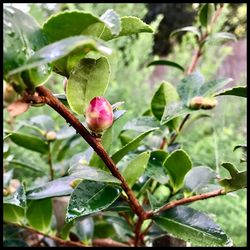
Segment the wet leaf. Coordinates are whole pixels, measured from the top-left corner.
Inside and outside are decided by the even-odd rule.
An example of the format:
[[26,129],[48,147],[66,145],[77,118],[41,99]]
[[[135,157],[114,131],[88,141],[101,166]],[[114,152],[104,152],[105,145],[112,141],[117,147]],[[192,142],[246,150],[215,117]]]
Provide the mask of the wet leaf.
[[228,95],[232,95],[234,96],[245,97],[246,99],[247,95],[247,86],[238,86],[231,88],[222,90],[215,94],[215,96]]

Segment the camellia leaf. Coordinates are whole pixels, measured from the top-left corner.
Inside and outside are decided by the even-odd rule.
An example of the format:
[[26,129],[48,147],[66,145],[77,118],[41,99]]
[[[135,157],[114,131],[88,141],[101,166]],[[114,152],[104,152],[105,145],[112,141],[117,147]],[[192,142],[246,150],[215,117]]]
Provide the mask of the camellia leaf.
[[184,182],[184,178],[187,173],[192,167],[192,163],[188,155],[184,150],[180,149],[173,151],[166,159],[164,163],[164,167],[170,178],[170,182],[173,188],[174,193],[178,191],[183,186]]
[[158,129],[159,128],[152,128],[147,131],[143,133],[142,133],[134,139],[128,143],[115,153],[111,157],[115,164],[116,163],[117,163],[129,152],[136,149],[139,145],[140,142],[149,134],[154,131]]
[[96,23],[102,23],[102,22],[99,18],[88,12],[80,11],[66,11],[53,15],[44,23],[43,27],[43,31],[45,34],[49,42],[52,43],[68,37],[77,36],[81,34],[83,30],[87,28],[90,25]]
[[110,9],[106,11],[100,18],[106,25],[110,30],[113,36],[114,35],[118,35],[120,33],[121,27],[121,21],[119,16],[114,10]]
[[31,189],[27,191],[27,199],[34,200],[38,199],[42,199],[51,197],[64,196],[71,194],[73,191],[71,184],[77,177],[71,176],[67,176],[65,177],[59,178],[55,180],[49,182],[39,186]]
[[225,89],[215,94],[215,96],[228,95],[232,95],[234,96],[245,97],[246,99],[247,95],[247,86],[237,86],[232,88],[226,89]]
[[212,169],[206,166],[196,166],[198,167],[193,167],[186,175],[184,181],[185,185],[184,183],[185,188],[187,188],[189,192],[194,193],[200,193],[201,189],[205,188],[212,180],[215,180],[216,174]]
[[223,179],[219,181],[219,184],[224,187],[225,193],[235,191],[239,189],[246,188],[247,186],[247,170],[239,172],[235,166],[231,163],[227,162],[226,163],[222,163],[221,166],[222,166],[228,170],[231,176],[231,179]]
[[165,106],[174,101],[177,101],[179,98],[178,94],[175,87],[171,84],[167,82],[163,82],[157,90],[154,95],[151,101],[151,110],[154,116],[159,120],[161,120],[162,116],[163,115]]
[[170,35],[170,37],[172,37],[178,33],[179,32],[185,32],[183,31],[187,32],[191,32],[198,36],[199,39],[201,36],[200,32],[197,27],[193,26],[186,26],[188,27],[184,27],[179,29],[174,30]]
[[225,32],[219,32],[215,33],[211,35],[207,38],[206,37],[205,43],[206,41],[207,45],[215,45],[220,44],[224,42],[228,42],[230,40],[237,41],[237,39],[235,35],[231,33]]
[[109,206],[120,196],[121,190],[119,186],[110,183],[106,183],[87,180],[83,180],[76,188],[70,197],[70,201],[67,210],[65,222],[69,222],[74,219],[82,216],[101,211]]
[[[90,51],[98,51],[108,55],[113,51],[107,47],[99,41],[91,37],[85,36],[75,36],[73,37],[69,37],[48,45],[37,51],[29,59],[24,65],[11,71],[10,73],[13,74],[29,69],[39,66],[45,63],[55,62],[54,64],[56,68],[56,72],[60,73],[60,74],[68,76],[71,69],[74,65],[67,65],[67,60],[66,56],[73,54],[77,54],[81,59]],[[58,60],[62,58],[64,60]]]
[[203,96],[208,96],[212,94],[216,91],[217,91],[224,86],[233,80],[232,78],[226,78],[222,79],[218,79],[206,82],[201,86],[199,90],[198,95]]
[[168,182],[169,178],[167,175],[164,170],[163,163],[168,155],[169,155],[168,152],[167,152],[163,150],[155,150],[157,151],[152,151],[150,155],[150,160],[149,158],[148,164],[146,168],[145,173],[148,177],[152,178],[158,182],[162,184],[166,184]]
[[194,97],[198,95],[199,95],[199,90],[203,84],[204,82],[204,78],[199,72],[195,72],[186,76],[186,77],[182,79],[180,83],[177,84],[177,91],[180,97],[180,98],[184,105],[188,105],[189,101]]
[[203,5],[200,10],[199,15],[199,20],[202,26],[207,27],[210,23],[214,13],[215,9],[215,5],[212,3],[207,3]]
[[16,144],[27,149],[38,152],[44,154],[48,153],[48,144],[44,141],[38,137],[33,136],[21,133],[10,131],[11,134],[9,138]]
[[110,67],[108,61],[105,57],[101,57],[97,60],[89,58],[83,59],[79,63],[74,69],[71,73],[70,77],[69,77],[66,89],[66,94],[68,102],[72,110],[78,114],[83,115],[90,101],[96,96],[100,96],[104,95],[104,94],[109,82],[110,71]]
[[193,245],[198,246],[232,246],[232,241],[225,233],[211,218],[204,214],[192,208],[185,206],[178,206],[168,210],[153,218],[157,225],[165,231],[170,234],[181,239],[189,242]]
[[247,146],[245,145],[238,145],[234,147],[233,151],[238,150],[236,149],[241,148],[243,152],[242,154],[242,158],[239,160],[242,162],[247,162]]
[[146,168],[150,156],[150,152],[143,152],[137,156],[131,161],[129,163],[123,170],[122,174],[126,181],[127,181],[128,185],[132,187],[139,178],[144,172]]
[[33,200],[29,203],[27,211],[26,216],[30,225],[34,228],[42,232],[47,233],[49,231],[52,218],[52,204],[51,199],[42,199],[40,200]]
[[23,219],[25,215],[26,203],[26,199],[25,190],[23,185],[22,185],[11,195],[3,198],[3,220],[7,222],[18,223]]
[[177,68],[183,72],[186,70],[183,67],[177,63],[171,61],[165,60],[156,60],[151,62],[146,66],[149,67],[149,66],[162,65],[169,66]]
[[[46,39],[39,25],[34,18],[25,13],[18,9],[11,6],[4,6],[4,11],[4,75],[8,80],[13,82],[17,85],[22,85],[26,84],[28,87],[33,88],[41,84],[47,80],[51,72],[50,66],[46,64],[41,65],[38,67],[31,70],[26,71],[21,75],[14,75],[13,70],[20,67],[25,64],[30,57],[38,50],[47,44]],[[25,87],[21,86],[19,90],[23,89]],[[24,80],[23,82],[22,77]]]

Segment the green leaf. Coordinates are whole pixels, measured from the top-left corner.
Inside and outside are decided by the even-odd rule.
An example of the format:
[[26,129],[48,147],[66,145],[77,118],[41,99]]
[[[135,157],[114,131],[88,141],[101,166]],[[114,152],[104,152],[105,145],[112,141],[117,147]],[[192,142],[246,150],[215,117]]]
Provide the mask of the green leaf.
[[69,76],[66,92],[67,99],[70,106],[73,111],[80,115],[84,114],[87,106],[91,100],[96,96],[100,96],[104,95],[106,89],[109,82],[110,71],[110,67],[108,61],[105,57],[101,57],[97,60],[89,58],[81,60],[71,73],[70,78]]
[[201,193],[202,189],[203,189],[213,180],[215,180],[216,174],[211,168],[204,166],[197,166],[199,167],[194,167],[186,174],[184,182],[186,183],[184,185],[187,190],[192,193]]
[[118,186],[113,184],[93,181],[87,180],[83,180],[77,187],[71,195],[69,204],[67,209],[66,218],[66,222],[69,222],[74,219],[82,216],[101,211],[111,205],[120,195],[121,190]]
[[114,35],[118,35],[120,33],[121,29],[121,21],[119,16],[114,10],[110,9],[106,11],[100,18],[106,25],[110,30],[113,36]]
[[164,212],[159,216],[155,216],[153,219],[160,228],[174,236],[189,242],[193,245],[198,246],[232,246],[232,241],[225,233],[211,218],[204,214],[192,208],[185,206],[178,206]]
[[70,231],[75,224],[75,222],[73,219],[71,222],[67,223],[65,223],[60,232],[60,237],[65,240],[70,240],[69,236],[70,232]]
[[179,98],[178,94],[175,87],[171,84],[167,82],[163,82],[157,90],[154,95],[151,101],[151,110],[154,116],[159,120],[161,120],[162,116],[163,115],[165,106],[174,101],[177,101]]
[[234,34],[226,32],[219,32],[215,33],[209,36],[205,41],[208,46],[210,46],[220,44],[225,42],[229,42],[227,41],[232,40],[236,42],[237,40],[236,36]]
[[46,115],[37,115],[39,116],[34,116],[30,118],[30,123],[35,125],[39,127],[40,128],[45,131],[54,130],[55,123],[53,119],[50,116]]
[[[11,6],[4,6],[4,75],[13,70],[23,65],[26,61],[33,53],[41,48],[46,45],[46,40],[40,28],[38,23],[30,16],[20,10],[15,8]],[[36,78],[37,74],[33,72],[33,76]],[[50,72],[48,73],[44,76],[47,78]],[[46,68],[45,64],[43,67]]]
[[137,156],[131,161],[129,163],[124,169],[122,173],[129,186],[131,186],[132,187],[139,178],[144,172],[146,168],[150,156],[150,152],[143,152]]
[[[112,144],[112,126],[106,130],[103,135],[101,139],[101,143],[107,153],[110,149]],[[94,152],[89,162],[89,165],[92,166],[99,168],[104,169],[108,171],[108,169],[105,164],[104,164],[102,159]]]
[[27,191],[27,199],[34,200],[47,198],[51,197],[64,196],[71,194],[73,191],[73,189],[71,185],[74,180],[79,179],[76,177],[72,176],[68,176],[66,177],[62,177],[39,186],[34,188]]
[[150,62],[147,66],[147,67],[157,65],[162,65],[174,67],[179,69],[183,72],[186,70],[180,65],[174,62],[167,60],[157,60]]
[[13,171],[15,170],[12,169],[6,172],[4,172],[3,179],[3,186],[6,187],[10,184],[9,183],[13,176]]
[[239,172],[237,168],[231,163],[227,162],[223,163],[220,165],[222,166],[228,170],[231,176],[231,179],[223,179],[219,181],[219,184],[224,187],[225,193],[235,191],[239,189],[242,189],[247,187],[247,170]]
[[136,149],[139,145],[142,140],[149,134],[154,131],[158,129],[159,128],[152,128],[147,131],[143,133],[142,133],[134,139],[128,143],[112,155],[112,157],[111,157],[114,162],[114,163],[118,163],[127,153]]
[[90,13],[81,11],[66,11],[58,13],[52,16],[44,23],[43,27],[43,31],[48,39],[49,42],[51,43],[68,37],[75,36],[82,34],[83,30],[87,28],[90,25],[96,23],[102,23],[102,21],[97,17]]
[[4,197],[3,202],[3,220],[7,222],[18,223],[20,223],[21,222],[25,215],[26,203],[26,199],[25,190],[23,185],[21,185],[17,190],[16,192],[15,192],[11,195],[7,197]]
[[51,199],[43,199],[41,200],[34,200],[30,201],[27,211],[26,216],[29,223],[32,227],[44,233],[48,233],[49,229],[50,231],[50,226],[52,218],[52,203]]
[[207,27],[209,25],[214,14],[215,9],[215,5],[212,3],[207,3],[203,5],[200,10],[199,15],[199,20],[202,26]]
[[233,151],[238,150],[236,149],[241,148],[243,152],[242,153],[242,159],[241,157],[240,162],[247,162],[247,146],[245,145],[238,145],[234,147]]
[[[28,163],[16,160],[12,160],[8,162],[10,163],[8,164],[19,166],[33,171],[35,172],[44,174],[44,171],[40,170],[41,169],[36,168],[33,166],[28,164]],[[12,166],[14,167],[16,166]]]
[[182,78],[181,82],[177,84],[177,91],[183,103],[183,104],[188,106],[190,100],[194,97],[198,95],[199,95],[199,91],[204,82],[204,77],[198,72],[187,75],[183,80]]
[[218,79],[206,82],[200,87],[198,95],[205,97],[211,95],[216,91],[224,86],[233,80],[232,78],[225,78],[223,79]]
[[229,95],[237,96],[242,97],[248,98],[247,97],[247,86],[237,86],[232,88],[226,89],[225,89],[215,94],[214,96]]
[[120,180],[113,176],[108,172],[95,167],[89,166],[85,166],[81,164],[77,164],[77,165],[72,166],[68,171],[70,175],[81,179],[92,180],[102,182],[109,182],[116,183],[120,184]]
[[175,193],[183,187],[184,182],[184,178],[187,173],[192,167],[192,163],[189,156],[188,155],[184,150],[180,149],[173,151],[166,159],[164,163],[164,167],[170,178],[170,182],[173,188],[174,193]]
[[[56,69],[56,72],[62,74],[60,75],[68,76],[71,69],[75,66],[76,62],[75,57],[73,63],[72,60],[73,56],[79,58],[79,60],[85,56],[89,51],[98,51],[105,54],[109,55],[112,50],[107,47],[99,41],[91,37],[85,36],[76,36],[72,37],[69,37],[48,45],[37,51],[34,54],[24,65],[11,71],[10,74],[15,74],[19,72],[39,66],[48,63],[55,62],[54,65]],[[69,56],[71,56],[71,61],[68,60]]]
[[76,222],[76,224],[72,231],[74,232],[81,241],[86,242],[90,241],[92,239],[94,231],[94,221],[92,217],[88,217],[84,219]]
[[16,144],[27,149],[38,152],[44,154],[48,153],[49,147],[48,149],[48,144],[44,141],[42,140],[38,137],[33,136],[24,134],[23,133],[13,132],[11,131],[10,139]]
[[167,152],[163,150],[156,150],[151,152],[147,167],[144,174],[162,184],[166,184],[168,182],[169,178],[165,172],[164,170],[163,163],[168,155],[168,152]]
[[198,36],[199,40],[201,36],[200,32],[197,27],[193,26],[186,26],[188,27],[184,27],[179,29],[174,30],[170,35],[170,38],[177,34],[179,32],[191,32]]

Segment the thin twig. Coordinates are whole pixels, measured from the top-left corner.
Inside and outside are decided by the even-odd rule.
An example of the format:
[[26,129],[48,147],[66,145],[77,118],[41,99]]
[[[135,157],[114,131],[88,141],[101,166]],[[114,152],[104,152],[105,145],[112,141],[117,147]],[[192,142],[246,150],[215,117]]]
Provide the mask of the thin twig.
[[98,238],[100,239],[95,239],[92,241],[92,245],[95,247],[130,247],[130,245],[128,244],[123,243],[115,241],[115,240],[108,238]]
[[147,212],[146,218],[148,219],[157,214],[161,212],[175,207],[181,205],[192,202],[200,200],[206,199],[217,196],[226,194],[224,190],[225,189],[221,189],[217,190],[202,194],[200,194],[193,196],[172,201],[168,203],[156,210]]
[[134,233],[135,231],[135,239],[134,243],[135,247],[138,247],[141,243],[141,227],[144,220],[139,217],[136,223]]

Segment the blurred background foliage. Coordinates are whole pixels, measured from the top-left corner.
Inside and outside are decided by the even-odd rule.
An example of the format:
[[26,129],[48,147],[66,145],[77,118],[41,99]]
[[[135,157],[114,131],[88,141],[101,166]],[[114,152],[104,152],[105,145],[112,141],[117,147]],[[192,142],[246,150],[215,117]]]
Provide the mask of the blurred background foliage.
[[[162,80],[166,80],[175,85],[184,77],[177,68],[163,68],[145,67],[149,62],[160,57],[169,60],[177,62],[184,67],[188,66],[197,42],[191,33],[181,33],[174,39],[169,39],[169,35],[174,29],[197,24],[196,15],[199,4],[127,4],[123,3],[119,4],[110,3],[106,4],[98,3],[75,4],[71,3],[59,4],[36,4],[32,3],[19,5],[25,11],[30,13],[41,25],[51,15],[61,11],[70,10],[80,10],[89,11],[99,16],[104,13],[107,9],[112,8],[122,16],[130,15],[137,16],[153,26],[156,31],[154,35],[143,34],[111,40],[108,44],[113,50],[113,54],[109,57],[112,70],[110,84],[106,96],[110,102],[125,101],[124,108],[128,111],[117,123],[114,129],[114,139],[128,119],[138,116],[147,109],[155,89],[159,86]],[[233,152],[235,145],[246,144],[246,102],[244,98],[230,97],[218,97],[219,104],[214,110],[209,111],[210,117],[200,119],[186,126],[177,141],[191,156],[194,166],[205,165],[217,170],[222,177],[226,174],[220,167],[220,162],[227,161],[235,163],[241,171],[245,168],[245,163],[238,162],[241,156],[240,150]],[[232,238],[236,246],[246,246],[246,190],[240,190],[227,197],[220,197],[194,203],[192,207],[209,212],[221,226]],[[213,29],[233,32],[240,39],[246,39],[246,4],[229,4],[225,4],[224,12]],[[217,46],[207,46],[198,68],[207,80],[217,77],[218,68],[222,66],[225,59],[232,54],[232,47],[228,44]],[[29,111],[12,120],[4,109],[4,127],[13,130],[18,129],[23,122],[37,115],[49,115],[55,121],[54,130],[58,131],[65,125],[65,121],[47,106],[30,108]],[[5,144],[5,157],[13,157],[24,162],[28,160],[29,164],[43,171],[47,171],[47,160],[41,158],[40,154],[23,149],[13,144],[9,145]],[[84,151],[89,146],[78,137],[64,145],[55,146],[54,150],[61,153],[65,159],[70,159],[74,154]],[[25,181],[29,185],[36,185],[34,180],[40,174],[28,169],[18,168],[15,164],[14,178]],[[54,93],[63,93],[63,77],[54,74],[47,83]],[[68,168],[67,160],[56,160],[55,169],[58,176],[62,176]],[[235,82],[235,86],[245,84],[246,72],[241,72],[243,76],[240,81]],[[113,140],[113,146],[117,149],[120,145],[119,140]],[[43,181],[48,181],[48,177],[40,177],[46,179],[36,179],[36,182]],[[22,127],[20,132],[28,128]],[[83,117],[78,118],[83,121]]]

